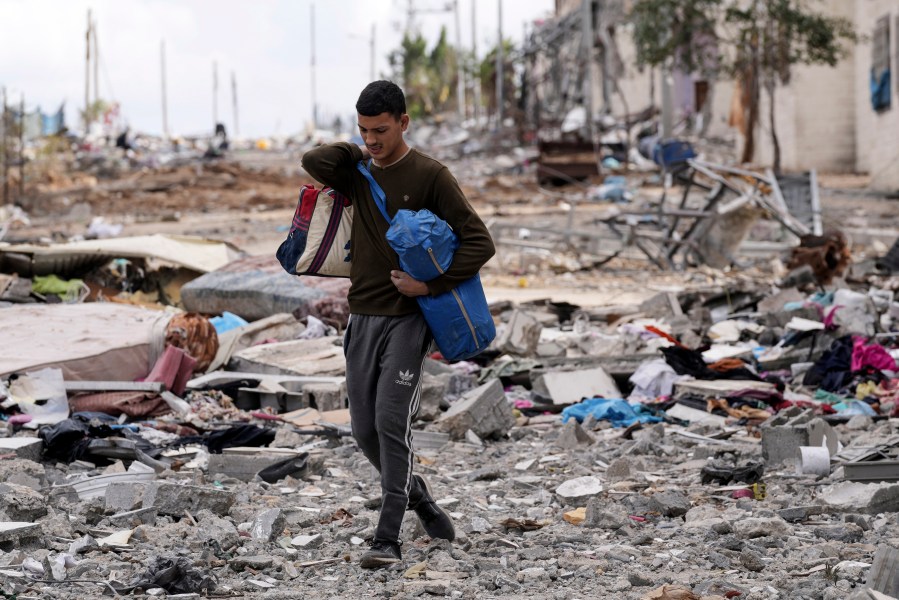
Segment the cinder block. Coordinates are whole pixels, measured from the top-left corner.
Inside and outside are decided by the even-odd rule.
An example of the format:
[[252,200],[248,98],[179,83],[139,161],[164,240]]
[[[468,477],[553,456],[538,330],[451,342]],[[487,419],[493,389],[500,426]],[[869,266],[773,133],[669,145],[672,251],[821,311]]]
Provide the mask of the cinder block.
[[536,317],[527,312],[515,309],[496,342],[496,346],[504,353],[521,356],[535,356],[537,347],[543,326]]
[[0,549],[7,551],[33,540],[38,539],[41,535],[41,524],[25,522],[0,522]]
[[818,418],[809,419],[810,411],[803,411],[801,414],[794,416],[781,425],[782,420],[772,419],[761,427],[762,435],[762,454],[766,464],[773,465],[789,461],[801,460],[800,446],[817,446],[826,445],[832,455],[837,451],[837,437],[830,425]]
[[134,510],[141,506],[143,500],[144,484],[127,482],[116,482],[108,484],[104,496],[104,500],[106,512],[111,513],[119,513]]
[[439,427],[457,440],[465,437],[466,432],[470,429],[482,439],[497,438],[505,435],[515,422],[511,405],[508,402],[499,379],[494,379],[463,395],[438,421]]
[[143,499],[143,508],[155,507],[159,514],[179,517],[184,516],[186,511],[193,514],[200,510],[206,509],[215,514],[221,516],[226,515],[236,499],[235,492],[208,487],[189,485],[181,485],[169,482],[151,482],[145,489]]
[[340,410],[348,408],[348,398],[345,381],[339,384],[331,383],[307,384],[303,386],[304,406],[315,408],[321,412],[336,410]]
[[0,454],[14,453],[20,458],[40,462],[43,448],[43,442],[40,438],[32,437],[14,437],[10,438],[0,438]]
[[296,452],[281,450],[249,448],[226,449],[223,453],[210,455],[208,469],[208,473],[224,475],[248,482],[253,480],[255,476],[259,471],[276,463],[297,456]]

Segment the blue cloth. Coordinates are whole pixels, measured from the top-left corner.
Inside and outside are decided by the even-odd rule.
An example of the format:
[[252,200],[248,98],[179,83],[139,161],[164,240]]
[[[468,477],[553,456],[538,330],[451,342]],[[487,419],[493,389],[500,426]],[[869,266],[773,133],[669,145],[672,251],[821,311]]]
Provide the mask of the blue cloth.
[[592,398],[565,408],[562,412],[563,422],[567,423],[569,419],[574,418],[579,422],[583,422],[591,413],[597,420],[608,420],[614,427],[627,427],[638,421],[645,423],[655,423],[663,420],[645,412],[645,408],[641,405],[632,405],[622,399]]
[[239,316],[227,311],[224,311],[221,317],[213,317],[209,319],[216,330],[217,334],[221,334],[228,331],[248,324],[248,322]]
[[865,402],[857,400],[848,400],[831,406],[836,410],[839,415],[859,415],[876,416],[877,414],[873,408]]

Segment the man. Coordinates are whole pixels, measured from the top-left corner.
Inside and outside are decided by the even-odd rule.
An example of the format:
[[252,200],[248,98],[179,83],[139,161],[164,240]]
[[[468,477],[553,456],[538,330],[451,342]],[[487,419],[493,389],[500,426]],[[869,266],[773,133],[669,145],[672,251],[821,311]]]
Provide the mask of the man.
[[[446,167],[434,159],[408,146],[403,136],[410,123],[402,90],[390,81],[375,81],[364,88],[356,104],[359,131],[365,145],[361,148],[347,142],[324,145],[305,153],[301,164],[313,178],[353,199],[354,213],[351,252],[350,320],[343,340],[347,364],[347,385],[353,435],[363,453],[380,473],[382,505],[372,547],[361,557],[362,568],[375,568],[401,561],[399,536],[405,510],[414,509],[429,537],[453,540],[455,535],[452,520],[434,501],[425,478],[412,472],[411,424],[419,404],[423,363],[432,338],[414,297],[443,294],[476,274],[495,252],[489,232]],[[389,225],[375,204],[367,178],[357,170],[357,163],[364,160],[386,195],[388,213],[392,218],[399,209],[429,210],[449,222],[461,243],[446,274],[425,283],[414,279],[400,269],[397,256],[385,239]]]

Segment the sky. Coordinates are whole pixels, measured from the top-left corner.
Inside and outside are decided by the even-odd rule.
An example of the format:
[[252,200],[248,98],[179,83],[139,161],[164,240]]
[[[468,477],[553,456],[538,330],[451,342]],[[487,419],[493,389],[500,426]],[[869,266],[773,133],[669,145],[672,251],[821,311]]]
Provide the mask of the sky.
[[[387,54],[399,46],[410,0],[0,0],[0,86],[5,86],[10,102],[17,104],[24,93],[27,111],[39,106],[45,112],[54,112],[65,101],[68,127],[80,129],[78,113],[85,103],[85,36],[88,8],[96,21],[100,57],[99,98],[119,102],[123,118],[133,130],[157,134],[162,132],[161,41],[165,41],[169,131],[177,136],[207,133],[213,126],[213,61],[218,67],[217,115],[234,136],[231,84],[232,71],[237,83],[239,137],[290,135],[305,131],[312,114],[312,6],[315,18],[316,97],[320,114],[351,116],[358,93],[370,79],[370,31],[375,24],[376,76],[390,76]],[[499,0],[458,0],[462,47],[472,48],[472,6],[475,10],[477,50],[481,57],[497,42]],[[503,36],[520,42],[525,25],[552,14],[554,0],[504,0],[503,5]],[[451,44],[456,40],[454,13],[444,10],[453,0],[412,0],[411,4],[420,11],[415,19],[431,48],[444,24]]]

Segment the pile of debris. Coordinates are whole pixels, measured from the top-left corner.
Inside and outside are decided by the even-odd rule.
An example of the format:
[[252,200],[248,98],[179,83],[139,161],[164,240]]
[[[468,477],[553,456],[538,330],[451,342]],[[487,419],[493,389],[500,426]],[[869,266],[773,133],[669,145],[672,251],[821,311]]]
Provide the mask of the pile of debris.
[[568,598],[613,594],[631,598],[879,598],[899,595],[895,575],[899,552],[899,372],[899,306],[890,289],[852,290],[840,279],[820,291],[746,285],[662,293],[639,305],[584,309],[563,302],[494,303],[498,339],[477,361],[447,364],[436,354],[428,360],[414,435],[418,470],[429,474],[441,505],[452,514],[460,534],[454,543],[427,539],[411,512],[403,531],[404,563],[372,577],[354,562],[374,533],[380,494],[377,476],[351,440],[340,335],[347,313],[337,302],[346,283],[326,281],[305,315],[282,310],[299,304],[261,283],[277,272],[258,259],[245,259],[197,278],[181,288],[181,301],[217,318],[167,313],[119,304],[25,304],[0,309],[17,355],[1,361],[4,430],[0,506],[0,592],[19,597],[79,598],[91,593],[208,594],[271,597],[373,595],[479,598],[516,595]]
[[[270,256],[247,256],[233,244],[173,235],[123,237],[98,221],[91,239],[35,240],[0,245],[0,430],[0,594],[11,597],[81,598],[95,593],[180,598],[247,596],[270,598],[369,596],[698,598],[899,598],[899,299],[899,242],[878,257],[854,261],[846,235],[823,230],[814,175],[796,182],[688,158],[640,178],[662,195],[647,204],[629,170],[580,191],[584,198],[522,186],[522,163],[532,156],[511,151],[492,165],[469,163],[483,194],[500,189],[493,228],[505,269],[488,268],[484,281],[512,278],[520,289],[544,276],[551,288],[613,285],[591,270],[612,260],[639,260],[643,303],[582,307],[554,300],[498,301],[490,305],[499,335],[477,359],[449,364],[436,352],[426,360],[420,409],[414,422],[415,469],[426,474],[459,532],[454,543],[428,539],[411,512],[403,529],[403,563],[372,575],[356,564],[374,533],[381,495],[379,480],[351,439],[342,337],[348,319],[347,280],[291,277]],[[62,181],[43,191],[46,207],[69,206],[79,184],[88,210],[167,200],[146,210],[204,209],[219,192],[226,208],[260,206],[254,199],[267,184],[287,212],[279,186],[297,186],[293,179],[251,175],[216,163],[151,170],[104,183]],[[770,269],[736,271],[757,233],[790,258]],[[30,215],[6,209],[2,232],[19,234]],[[570,203],[562,214],[544,199]],[[199,188],[210,194],[184,203]]]

